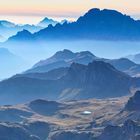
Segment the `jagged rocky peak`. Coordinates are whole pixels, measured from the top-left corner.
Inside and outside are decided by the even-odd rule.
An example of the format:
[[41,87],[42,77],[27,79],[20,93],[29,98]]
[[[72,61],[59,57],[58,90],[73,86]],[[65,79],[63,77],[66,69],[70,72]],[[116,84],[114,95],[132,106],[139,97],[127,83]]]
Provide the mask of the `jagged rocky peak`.
[[62,50],[64,51],[59,51],[54,54],[53,57],[58,58],[56,59],[61,59],[59,58],[64,59],[68,59],[66,60],[71,59],[77,59],[81,57],[87,57],[94,58],[98,58],[90,52],[88,51],[83,51],[75,53],[70,50],[66,49]]
[[78,53],[75,54],[80,57],[80,56],[83,57],[81,56],[86,56],[90,57],[97,58],[96,56],[89,51],[82,51]]
[[88,64],[88,69],[90,70],[94,70],[94,72],[99,72],[97,73],[102,72],[103,72],[103,74],[107,73],[111,71],[112,71],[113,74],[114,72],[118,73],[120,72],[116,70],[111,64],[101,61],[93,61],[93,62]]
[[74,71],[80,71],[85,69],[87,67],[85,65],[73,62],[70,67],[69,71],[73,70]]
[[140,91],[136,91],[135,95],[129,99],[125,107],[125,110],[132,111],[140,111]]
[[[91,63],[89,63],[87,67],[89,68],[103,68],[101,67],[111,68],[115,69],[113,66],[108,63],[101,61],[97,61],[96,60],[92,61]],[[85,65],[76,63],[72,63],[71,68],[73,68],[78,67],[76,68],[83,67],[81,68],[85,67]],[[101,70],[102,70],[103,69],[101,69]]]
[[[126,63],[124,64],[131,65],[129,66],[136,64],[134,62],[126,58],[122,58],[118,59],[118,62],[122,63],[120,64]],[[116,60],[116,59],[115,58],[115,60]]]
[[69,71],[77,72],[77,74],[80,74],[80,71],[85,72],[87,72],[84,74],[90,75],[90,74],[92,75],[96,75],[96,78],[98,74],[100,76],[103,75],[101,76],[106,77],[110,75],[117,75],[117,74],[121,76],[121,75],[127,77],[129,77],[123,73],[122,73],[116,69],[110,64],[102,61],[97,60],[97,61],[95,60],[93,61],[86,66],[86,65],[76,63],[72,63],[72,65],[70,67]]
[[129,16],[125,15],[118,11],[109,9],[105,9],[101,10],[97,8],[92,8],[94,9],[90,9],[85,15],[80,17],[78,20],[78,22],[83,23],[85,22],[85,19],[88,23],[88,24],[100,26],[102,28],[101,26],[107,25],[109,27],[110,24],[112,24],[113,28],[116,26],[117,26],[121,23],[121,19],[124,22],[125,21],[129,23],[135,21]]
[[94,9],[91,9],[84,15],[87,16],[100,15],[98,14],[103,15],[109,15],[112,16],[110,15],[115,16],[123,16],[123,14],[122,13],[115,10],[105,9],[101,10],[97,8],[92,8]]
[[20,40],[18,41],[25,40],[30,40],[32,37],[32,33],[27,30],[23,29],[22,31],[17,32],[17,34],[9,38],[10,41]]
[[72,58],[76,55],[73,53],[73,52],[67,49],[62,50],[64,51],[59,51],[54,54],[54,56],[58,58],[62,58],[64,59],[67,58],[65,59]]
[[89,10],[88,13],[99,12],[100,12],[100,9],[98,8],[93,8]]
[[38,26],[44,27],[48,27],[48,25],[50,25],[55,26],[58,22],[54,20],[47,17],[46,16],[43,20],[38,23]]
[[27,34],[31,34],[28,30],[24,29],[23,30],[18,32],[18,33]]

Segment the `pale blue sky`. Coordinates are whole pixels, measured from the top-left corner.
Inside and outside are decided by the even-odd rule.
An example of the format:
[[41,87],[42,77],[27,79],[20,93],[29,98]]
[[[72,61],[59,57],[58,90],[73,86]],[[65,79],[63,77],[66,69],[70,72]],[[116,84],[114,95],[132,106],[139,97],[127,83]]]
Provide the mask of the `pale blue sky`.
[[133,15],[137,16],[140,15],[140,0],[1,0],[0,9],[0,18],[9,18],[16,22],[17,21],[18,23],[19,19],[21,23],[24,22],[36,22],[41,18],[45,16],[52,17],[61,18],[65,17],[73,19],[81,15],[91,8],[96,7],[103,9],[106,8],[111,9],[115,9],[127,14]]

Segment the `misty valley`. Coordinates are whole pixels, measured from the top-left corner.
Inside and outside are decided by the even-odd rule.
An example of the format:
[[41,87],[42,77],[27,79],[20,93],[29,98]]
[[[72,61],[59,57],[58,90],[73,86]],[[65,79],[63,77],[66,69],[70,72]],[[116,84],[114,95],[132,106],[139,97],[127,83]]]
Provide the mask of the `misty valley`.
[[32,25],[25,24],[19,25],[9,21],[4,20],[0,20],[0,62],[1,66],[0,71],[0,140],[88,140],[140,140],[140,20],[136,20],[129,16],[115,10],[93,8],[82,15],[75,21],[64,20],[58,21],[46,17],[36,24]]

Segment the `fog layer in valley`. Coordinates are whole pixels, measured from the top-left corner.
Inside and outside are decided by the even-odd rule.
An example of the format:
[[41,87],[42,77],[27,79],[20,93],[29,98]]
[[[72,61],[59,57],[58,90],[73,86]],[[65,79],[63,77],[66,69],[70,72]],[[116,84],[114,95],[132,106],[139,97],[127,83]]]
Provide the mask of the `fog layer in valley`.
[[[5,62],[5,65],[2,65],[2,68],[0,71],[0,79],[3,79],[11,76],[17,73],[20,73],[31,67],[37,62],[40,60],[45,59],[49,57],[56,52],[60,50],[67,49],[71,50],[75,52],[78,51],[82,51],[86,50],[90,51],[97,56],[104,58],[117,58],[124,57],[131,54],[135,54],[140,52],[140,42],[136,42],[116,41],[92,41],[86,40],[82,41],[78,40],[80,41],[63,41],[56,42],[58,41],[52,42],[34,42],[36,43],[29,42],[24,43],[22,42],[10,43],[10,45],[5,43],[2,43],[1,46],[2,48],[6,48],[15,55],[18,56],[17,59],[21,59],[24,61],[20,61],[21,67],[18,63],[16,67],[11,67],[10,71],[8,73],[9,66],[14,62],[7,58],[8,59],[2,60],[0,63],[3,64],[3,60]],[[7,66],[6,64],[7,62]]]

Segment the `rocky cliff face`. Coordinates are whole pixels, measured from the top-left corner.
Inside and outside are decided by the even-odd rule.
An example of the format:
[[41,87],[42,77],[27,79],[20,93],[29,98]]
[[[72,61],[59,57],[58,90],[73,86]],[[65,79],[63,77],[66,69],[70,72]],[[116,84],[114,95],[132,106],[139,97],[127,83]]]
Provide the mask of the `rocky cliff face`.
[[140,91],[137,91],[133,97],[131,97],[125,107],[126,110],[131,111],[140,111]]
[[[75,89],[79,89],[79,91],[80,93],[75,96],[78,98],[82,98],[86,97],[87,98],[91,98],[95,97],[100,98],[106,97],[121,96],[125,94],[123,93],[129,93],[129,87],[131,83],[131,78],[123,73],[122,73],[114,68],[113,66],[107,63],[100,61],[93,61],[93,62],[88,64],[88,66],[81,65],[76,63],[73,63],[69,69],[68,73],[62,78],[62,83],[64,83],[63,88],[64,86],[66,90],[68,88]],[[68,95],[71,93],[67,94]]]
[[33,135],[22,126],[17,124],[5,123],[0,123],[0,135],[1,133],[0,138],[2,140],[20,140],[18,139],[23,140],[40,140],[40,138],[34,135]]
[[50,135],[50,137],[46,140],[67,140],[65,139],[70,140],[93,140],[93,135],[92,137],[93,134],[89,132],[85,132],[71,131],[64,131],[60,132],[57,132],[52,135]]
[[134,121],[129,120],[127,121],[121,126],[107,126],[104,130],[102,134],[98,137],[97,136],[97,140],[113,140],[111,139],[116,140],[137,140],[139,136],[138,135],[140,132],[140,126],[138,122],[134,122]]

